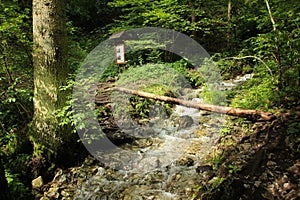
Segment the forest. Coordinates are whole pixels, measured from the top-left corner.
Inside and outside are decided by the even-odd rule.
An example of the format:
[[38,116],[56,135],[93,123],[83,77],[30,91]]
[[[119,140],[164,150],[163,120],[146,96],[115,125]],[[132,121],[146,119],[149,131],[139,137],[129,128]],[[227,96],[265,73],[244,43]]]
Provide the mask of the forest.
[[209,200],[220,199],[300,199],[300,5],[298,0],[218,0],[214,1],[192,0],[43,0],[2,0],[0,4],[0,147],[0,200],[38,199],[42,200],[61,199],[118,199],[126,200],[159,199],[166,200],[197,199]]

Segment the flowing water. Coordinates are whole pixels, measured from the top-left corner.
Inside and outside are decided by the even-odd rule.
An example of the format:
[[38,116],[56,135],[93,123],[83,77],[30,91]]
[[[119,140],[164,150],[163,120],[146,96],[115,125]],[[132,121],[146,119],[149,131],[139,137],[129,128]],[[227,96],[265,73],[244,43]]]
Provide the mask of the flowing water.
[[[147,138],[142,138],[134,142],[134,145],[123,146],[123,148],[140,152],[139,165],[130,170],[115,170],[112,168],[98,164],[91,164],[72,171],[68,174],[58,173],[54,179],[57,182],[64,182],[64,184],[72,184],[72,189],[65,190],[65,195],[61,194],[65,200],[72,196],[70,199],[113,199],[135,200],[150,199],[170,200],[183,199],[190,199],[195,192],[199,179],[205,178],[202,173],[197,172],[197,167],[203,165],[205,157],[212,152],[216,145],[219,135],[220,129],[225,124],[226,118],[224,115],[206,112],[195,109],[177,105],[169,119],[165,120],[162,126],[154,130],[158,133]],[[247,75],[229,82],[223,82],[223,89],[227,89],[235,86],[245,80],[252,77],[252,75]],[[197,96],[200,90],[193,90],[188,96],[194,96],[193,101],[198,102],[202,102]],[[150,170],[144,170],[145,165]]]
[[[155,130],[158,133],[148,138],[142,138],[136,141],[134,146],[129,145],[124,147],[132,150],[138,150],[141,156],[136,167],[130,171],[106,169],[106,168],[99,166],[95,175],[82,183],[76,193],[76,199],[187,199],[191,197],[197,184],[197,180],[201,179],[201,174],[197,173],[196,167],[202,164],[204,159],[212,150],[219,136],[219,130],[224,122],[224,117],[219,114],[211,114],[195,109],[177,105],[169,119],[165,121],[163,125]],[[198,102],[202,100],[198,98],[193,98],[193,101]],[[198,91],[194,90],[193,93],[196,97]],[[150,170],[144,170],[147,166]]]

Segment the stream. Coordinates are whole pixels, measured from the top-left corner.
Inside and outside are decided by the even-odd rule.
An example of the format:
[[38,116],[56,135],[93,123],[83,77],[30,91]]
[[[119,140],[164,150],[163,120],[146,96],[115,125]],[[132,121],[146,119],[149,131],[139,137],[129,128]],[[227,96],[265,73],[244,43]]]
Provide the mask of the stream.
[[[139,150],[141,156],[137,162],[137,166],[128,171],[123,170],[111,171],[99,166],[95,175],[82,183],[80,187],[76,192],[76,199],[185,199],[191,197],[198,180],[202,175],[196,172],[196,166],[201,165],[205,156],[212,151],[214,145],[218,138],[220,125],[225,123],[220,114],[218,117],[211,117],[217,114],[211,114],[195,109],[177,105],[169,119],[162,126],[161,130],[154,130],[158,133],[147,138],[142,138],[135,141],[133,146],[123,147],[133,150]],[[193,101],[200,101],[200,98],[194,98]],[[198,91],[194,91],[195,96]],[[148,167],[150,169],[144,170]]]
[[[139,152],[140,157],[135,161],[136,165],[127,170],[118,170],[100,163],[93,157],[88,157],[82,166],[71,168],[65,171],[59,170],[56,174],[49,190],[44,193],[43,199],[58,199],[113,200],[117,199],[128,200],[136,200],[151,199],[169,200],[190,199],[195,192],[199,179],[204,179],[206,174],[204,171],[209,169],[198,170],[205,165],[205,159],[216,147],[219,138],[220,129],[225,126],[226,116],[221,114],[212,113],[182,106],[176,105],[172,114],[169,118],[163,121],[160,127],[155,126],[155,132],[158,134],[153,134],[149,137],[143,137],[134,141],[133,145],[125,145],[121,148],[131,151]],[[253,74],[247,74],[234,80],[222,82],[222,90],[230,89],[248,79],[252,78]],[[201,102],[198,93],[202,91],[193,89],[187,93],[192,101]],[[117,160],[122,155],[115,155]]]

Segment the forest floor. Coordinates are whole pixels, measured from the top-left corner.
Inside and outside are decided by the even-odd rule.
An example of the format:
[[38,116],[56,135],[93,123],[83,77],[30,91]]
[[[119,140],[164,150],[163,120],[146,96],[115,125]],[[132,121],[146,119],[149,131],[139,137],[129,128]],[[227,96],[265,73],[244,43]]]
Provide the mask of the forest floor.
[[[198,170],[207,174],[207,179],[200,181],[197,196],[193,199],[271,199],[300,199],[300,146],[299,138],[294,134],[300,130],[291,129],[291,124],[298,124],[300,120],[299,113],[290,111],[285,114],[277,115],[277,119],[270,122],[258,122],[254,123],[245,121],[232,125],[230,133],[222,136],[218,144],[218,152],[211,158],[209,167],[204,166]],[[249,127],[246,131],[241,127]]]

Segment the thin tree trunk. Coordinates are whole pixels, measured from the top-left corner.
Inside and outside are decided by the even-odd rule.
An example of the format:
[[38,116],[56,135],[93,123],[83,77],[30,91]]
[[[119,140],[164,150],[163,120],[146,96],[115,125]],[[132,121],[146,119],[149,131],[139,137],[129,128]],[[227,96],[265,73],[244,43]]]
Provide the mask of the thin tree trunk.
[[268,0],[265,0],[267,8],[269,13],[270,19],[272,23],[273,27],[273,31],[276,32],[276,24],[273,16],[271,10]]
[[230,49],[231,49],[231,36],[232,38],[231,33],[231,15],[232,5],[231,0],[229,0],[228,3],[228,11],[227,15],[228,21],[227,38],[227,48]]
[[272,13],[270,5],[268,0],[265,0],[266,5],[269,13],[270,18],[273,28],[274,33],[275,35],[275,39],[276,51],[274,55],[275,58],[278,65],[278,85],[279,89],[282,89],[284,84],[283,83],[283,78],[282,80],[283,72],[281,61],[281,58],[279,42],[277,31],[276,24],[275,20]]
[[[191,14],[191,22],[192,24],[196,23],[197,19],[196,16],[194,3],[191,1],[189,2],[191,9],[192,13]],[[197,38],[197,31],[195,30],[192,31],[192,36],[194,39]]]
[[162,96],[146,92],[128,89],[124,88],[116,87],[113,90],[123,92],[136,95],[147,98],[164,101],[189,107],[218,113],[222,113],[235,116],[248,117],[250,117],[254,119],[265,120],[267,121],[273,119],[274,117],[272,113],[255,110],[244,109],[242,108],[237,108],[222,106],[208,104],[195,102],[191,101],[174,98],[165,96]]

